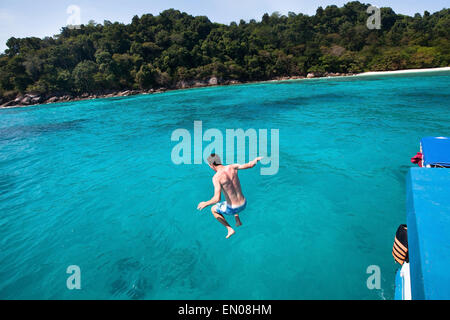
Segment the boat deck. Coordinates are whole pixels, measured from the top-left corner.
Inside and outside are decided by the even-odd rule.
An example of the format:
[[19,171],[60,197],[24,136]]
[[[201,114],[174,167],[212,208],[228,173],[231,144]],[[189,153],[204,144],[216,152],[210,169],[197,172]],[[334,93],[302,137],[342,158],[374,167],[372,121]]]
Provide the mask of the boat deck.
[[409,172],[407,178],[407,211],[408,243],[410,263],[411,294],[413,300],[429,299],[433,300],[450,299],[450,170],[438,168],[412,168]]

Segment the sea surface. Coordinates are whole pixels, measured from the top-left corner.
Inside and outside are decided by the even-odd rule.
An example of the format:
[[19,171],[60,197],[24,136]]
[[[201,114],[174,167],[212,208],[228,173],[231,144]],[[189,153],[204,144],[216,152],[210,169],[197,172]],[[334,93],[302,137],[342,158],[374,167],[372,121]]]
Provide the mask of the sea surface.
[[[450,136],[450,72],[302,80],[182,90],[159,94],[103,99],[0,110],[0,299],[393,299],[396,266],[390,253],[397,225],[406,222],[405,203],[405,179],[412,157],[418,150],[421,136]],[[202,121],[203,130],[216,128],[225,134],[226,129],[279,129],[279,169],[276,175],[261,175],[261,166],[240,172],[241,183],[249,204],[241,216],[243,224],[230,239],[225,240],[226,230],[212,216],[209,210],[197,211],[197,204],[213,197],[212,170],[205,164],[173,164],[171,154],[176,142],[170,141],[174,130],[181,128],[193,133],[194,121]],[[69,290],[67,268],[74,265],[81,269],[81,290]],[[368,289],[367,282],[371,265],[380,267],[380,289]]]

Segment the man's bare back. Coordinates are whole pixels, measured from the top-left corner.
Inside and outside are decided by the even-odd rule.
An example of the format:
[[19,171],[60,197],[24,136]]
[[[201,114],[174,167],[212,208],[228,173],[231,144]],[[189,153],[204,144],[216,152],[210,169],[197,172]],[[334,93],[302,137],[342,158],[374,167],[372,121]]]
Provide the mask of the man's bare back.
[[225,166],[214,175],[213,179],[217,180],[221,187],[227,202],[231,207],[238,207],[242,205],[246,200],[242,192],[240,181],[238,175],[238,170],[235,165],[229,165]]
[[[247,202],[242,192],[242,190],[237,171],[252,168],[263,158],[259,157],[244,165],[236,164],[226,166],[222,165],[220,158],[213,153],[208,159],[209,166],[217,173],[213,177],[212,181],[214,186],[214,196],[208,201],[200,202],[197,209],[201,210],[210,205],[215,204],[211,209],[213,215],[219,222],[227,228],[228,232],[226,238],[228,238],[235,233],[224,217],[224,215],[235,215],[236,226],[241,226],[242,224],[239,217],[239,213],[245,209]],[[226,201],[219,203],[222,190],[224,194]]]

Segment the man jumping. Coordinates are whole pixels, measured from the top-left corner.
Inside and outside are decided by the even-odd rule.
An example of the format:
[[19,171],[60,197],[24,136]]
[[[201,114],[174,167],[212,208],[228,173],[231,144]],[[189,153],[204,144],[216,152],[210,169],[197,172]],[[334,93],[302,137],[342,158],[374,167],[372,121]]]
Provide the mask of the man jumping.
[[[237,170],[253,168],[262,157],[255,158],[254,160],[246,164],[234,164],[226,166],[223,165],[219,156],[213,153],[208,158],[208,164],[216,173],[213,177],[212,181],[214,186],[214,197],[208,201],[199,203],[197,209],[201,210],[210,205],[216,204],[211,209],[213,215],[219,222],[227,228],[228,232],[226,237],[227,239],[235,233],[232,227],[228,223],[224,217],[224,215],[234,215],[235,217],[237,227],[242,225],[238,214],[245,209],[247,202],[242,192]],[[220,202],[221,198],[221,190],[224,193],[226,201]]]

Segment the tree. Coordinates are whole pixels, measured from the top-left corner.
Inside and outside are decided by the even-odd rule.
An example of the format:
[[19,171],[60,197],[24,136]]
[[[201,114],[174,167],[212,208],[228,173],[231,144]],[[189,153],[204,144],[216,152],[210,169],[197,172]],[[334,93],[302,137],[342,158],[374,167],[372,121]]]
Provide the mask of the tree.
[[97,66],[94,62],[85,60],[81,62],[77,65],[73,71],[72,75],[76,90],[76,91],[81,92],[92,92],[95,88],[95,83],[94,76],[97,71]]
[[156,69],[150,64],[145,64],[143,65],[142,65],[139,71],[136,75],[136,81],[141,89],[146,89],[150,88],[154,85],[156,84],[157,76],[158,78],[158,73]]

